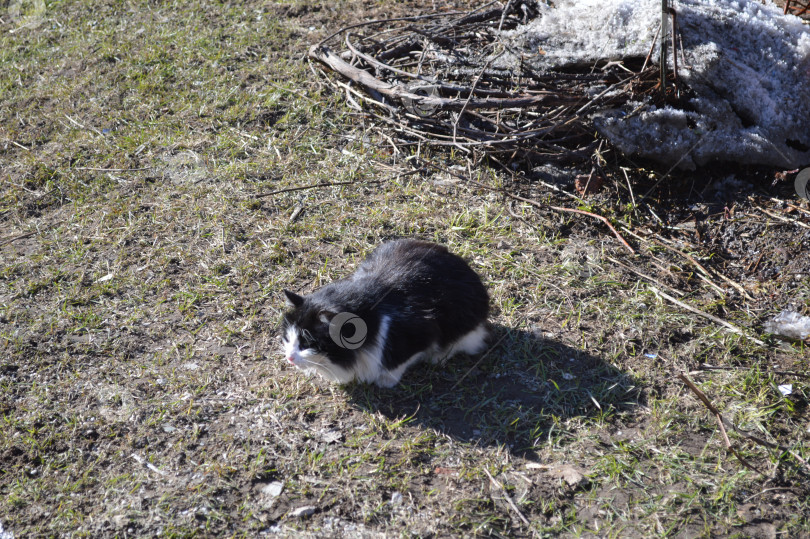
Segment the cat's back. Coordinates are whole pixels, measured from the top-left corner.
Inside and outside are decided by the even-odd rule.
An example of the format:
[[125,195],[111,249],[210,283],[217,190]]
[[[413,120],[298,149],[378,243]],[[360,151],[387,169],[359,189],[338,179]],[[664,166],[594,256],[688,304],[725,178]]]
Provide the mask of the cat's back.
[[440,304],[444,304],[443,309],[449,308],[453,304],[464,307],[474,306],[473,311],[479,316],[485,316],[488,309],[488,294],[478,274],[459,256],[449,251],[445,246],[420,240],[402,239],[385,243],[374,250],[358,269],[353,278],[357,284],[374,282],[376,286],[388,290],[387,294],[394,291],[426,308],[434,308]]
[[420,281],[449,271],[453,273],[466,268],[470,271],[465,262],[459,257],[451,253],[442,245],[414,239],[401,239],[387,242],[376,248],[360,266],[354,276],[357,280],[371,277],[377,280],[394,283],[415,280]]

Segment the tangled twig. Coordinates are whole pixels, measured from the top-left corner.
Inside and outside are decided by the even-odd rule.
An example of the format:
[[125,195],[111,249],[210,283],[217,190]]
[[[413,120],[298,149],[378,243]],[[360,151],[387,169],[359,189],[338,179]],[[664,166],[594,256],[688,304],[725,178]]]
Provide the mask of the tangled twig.
[[[623,102],[655,85],[654,68],[645,68],[627,77],[627,68],[611,65],[599,70],[561,69],[540,73],[534,72],[505,39],[503,31],[513,29],[536,13],[536,5],[524,0],[511,0],[504,5],[492,3],[466,13],[454,12],[369,21],[344,27],[310,48],[309,57],[322,63],[348,81],[329,80],[343,91],[351,92],[354,106],[395,128],[398,145],[414,144],[457,147],[475,156],[506,156],[511,161],[522,158],[528,164],[581,162],[591,158],[595,147],[594,131],[585,113],[602,106]],[[368,96],[364,108],[354,100],[360,89]],[[508,52],[511,60],[500,58]]]

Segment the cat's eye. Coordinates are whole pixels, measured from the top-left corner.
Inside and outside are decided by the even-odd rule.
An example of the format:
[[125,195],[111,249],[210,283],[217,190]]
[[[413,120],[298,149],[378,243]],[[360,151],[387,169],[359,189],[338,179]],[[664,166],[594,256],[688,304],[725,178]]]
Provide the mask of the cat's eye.
[[315,343],[315,340],[312,334],[307,330],[303,330],[301,333],[301,339],[303,344],[308,348],[312,347]]

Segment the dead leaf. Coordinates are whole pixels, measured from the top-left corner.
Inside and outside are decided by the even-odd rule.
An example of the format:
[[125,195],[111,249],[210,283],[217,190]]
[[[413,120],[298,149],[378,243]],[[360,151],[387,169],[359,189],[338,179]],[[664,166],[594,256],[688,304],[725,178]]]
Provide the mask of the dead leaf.
[[585,476],[585,471],[579,468],[567,464],[563,464],[554,468],[550,472],[552,475],[561,479],[566,483],[573,488],[576,488],[588,482]]

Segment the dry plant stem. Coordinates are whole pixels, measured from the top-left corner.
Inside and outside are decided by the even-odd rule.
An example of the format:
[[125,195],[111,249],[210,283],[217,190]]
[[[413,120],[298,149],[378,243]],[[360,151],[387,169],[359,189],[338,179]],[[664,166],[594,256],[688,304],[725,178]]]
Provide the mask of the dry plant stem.
[[520,511],[516,505],[503,487],[497,482],[486,468],[482,468],[490,480],[493,485],[500,491],[508,503],[510,507],[517,515],[524,524],[528,526],[530,523],[526,518]]
[[[752,297],[748,295],[744,288],[726,276],[718,272],[712,272],[695,260],[692,256],[673,247],[667,245],[663,242],[653,238],[653,242],[660,246],[673,252],[689,260],[693,264],[707,277],[719,277],[735,289],[744,297],[750,301],[754,301]],[[709,280],[708,282],[713,286],[723,292],[719,286]]]
[[651,45],[647,56],[646,57],[641,69],[642,73],[645,70],[648,64],[654,50],[655,44],[661,29],[661,25],[659,24],[655,33],[653,37]]
[[766,346],[766,343],[754,337],[748,336],[743,330],[732,324],[713,315],[704,312],[664,293],[660,290],[651,286],[651,290],[658,295],[680,307],[700,316],[708,319],[722,326],[733,333],[740,335],[761,346]]
[[[462,375],[453,386],[451,389],[451,391],[456,389],[461,383],[473,370],[477,368],[480,364],[489,354],[493,350],[505,339],[508,334],[507,332],[503,332],[505,333],[492,345],[489,348],[478,360],[475,364]],[[526,319],[525,317],[521,322],[522,324]]]
[[631,182],[630,183],[629,177],[627,173],[627,169],[625,167],[621,167],[621,169],[623,173],[626,180],[631,197],[631,201],[633,205],[634,210],[637,209],[637,206]]
[[589,216],[599,220],[606,224],[616,237],[632,254],[636,254],[635,250],[630,245],[618,232],[605,217],[587,211],[550,205],[546,205],[524,197],[507,192],[505,192],[506,195],[514,199],[525,202],[540,208],[549,208],[557,211],[575,213]]
[[698,397],[717,418],[720,423],[725,439],[728,440],[725,430],[724,424],[728,426],[738,434],[751,441],[767,448],[780,451],[792,455],[799,463],[806,472],[810,472],[810,463],[805,459],[789,448],[776,443],[770,442],[759,437],[746,432],[740,429],[735,425],[724,418],[717,408],[713,406],[706,396],[697,388],[685,374],[682,373],[678,375],[680,379],[686,383]]
[[[291,192],[327,187],[350,185],[362,183],[369,184],[377,184],[382,182],[384,180],[370,180],[368,181],[355,181],[337,182],[313,184],[305,186],[295,187],[282,189],[265,193],[256,194],[253,198],[261,198],[275,195],[287,192]],[[411,174],[410,172],[405,174]]]
[[[631,253],[635,255],[635,251],[630,245],[618,232],[612,225],[607,218],[593,213],[582,210],[542,204],[536,201],[519,196],[504,190],[491,187],[471,179],[453,174],[466,182],[481,188],[501,193],[509,197],[532,205],[539,208],[549,208],[557,211],[575,213],[589,216],[598,219],[607,225],[612,232]],[[433,166],[440,170],[442,168]]]
[[780,221],[794,224],[798,226],[810,229],[810,225],[807,224],[800,221],[782,216],[763,208],[759,208],[762,212]]
[[786,205],[789,207],[799,211],[809,216],[810,216],[810,211],[790,203],[784,200],[779,199],[772,197],[770,199],[771,201]]
[[405,71],[389,65],[374,58],[360,51],[350,42],[350,34],[346,34],[345,43],[348,49],[356,56],[364,60],[374,66],[385,69],[393,73],[405,76],[433,84],[439,84],[436,80],[429,79],[419,75],[415,75],[407,71]]
[[12,140],[9,140],[10,143],[26,151],[30,152],[32,150],[31,149],[23,145]]
[[617,87],[625,84],[631,80],[638,77],[637,73],[633,75],[622,80],[610,86],[598,94],[590,100],[584,105],[575,111],[577,118],[586,110],[596,103],[600,99],[605,95],[612,90]]
[[464,14],[464,12],[449,12],[447,13],[437,13],[411,17],[405,17],[385,19],[380,19],[359,23],[344,27],[333,33],[328,36],[315,45],[315,47],[319,47],[336,36],[348,30],[378,24],[387,24],[392,22],[413,21],[442,17],[450,15]]
[[[432,84],[448,91],[463,92],[468,90],[468,88],[461,86],[444,83],[436,80],[432,78],[428,78],[405,71],[380,61],[373,57],[362,52],[353,45],[350,40],[350,34],[346,35],[345,44],[350,51],[357,57],[362,59],[371,65],[391,72],[397,74]],[[477,94],[486,95],[498,95],[503,96],[506,92],[485,90],[481,91],[475,89],[475,84],[470,91],[471,95]]]
[[476,88],[481,78],[491,63],[493,61],[501,56],[503,52],[490,59],[481,70],[475,80],[474,80],[468,96],[463,105],[460,111],[457,115],[453,124],[453,144],[466,151],[470,151],[458,144],[456,139],[457,135],[458,123],[463,115],[469,104],[469,103],[473,96]]
[[[636,254],[635,250],[630,245],[618,232],[612,225],[606,217],[582,210],[549,205],[548,207],[555,210],[565,212],[575,213],[592,217],[598,219],[603,222],[632,254]],[[523,200],[527,202],[527,199]]]
[[[717,366],[704,363],[700,365],[700,369],[707,370],[739,371],[746,370],[750,370],[750,367]],[[810,379],[810,374],[807,374],[794,371],[772,370],[768,370],[767,373],[788,376],[793,376],[801,378]]]
[[724,424],[724,418],[717,408],[713,405],[702,391],[683,373],[679,373],[678,378],[682,380],[695,394],[703,403],[715,416],[722,434],[726,448],[747,468],[758,473],[764,477],[767,477],[767,475],[755,467],[742,457],[732,446],[727,434]]
[[0,241],[0,246],[3,246],[11,243],[15,241],[19,240],[32,236],[36,234],[36,232],[30,232],[28,233],[16,236]]
[[504,22],[512,2],[512,0],[508,0],[506,5],[503,10],[503,11],[498,27],[498,32],[501,32],[503,25]]
[[354,95],[366,102],[377,106],[386,110],[392,114],[396,112],[396,109],[392,106],[382,101],[381,96],[375,95],[375,92],[369,92],[370,97],[362,94],[345,83],[338,81],[334,81],[334,84],[339,87],[344,89],[348,93]]
[[141,171],[148,170],[152,167],[128,168],[109,168],[87,167],[76,167],[71,170],[99,171],[104,172],[106,171],[111,172],[120,172]]
[[664,284],[658,280],[643,273],[629,266],[612,257],[608,256],[606,258],[613,263],[617,265],[650,282],[654,283],[663,288],[666,288],[676,294],[682,297],[686,294],[681,291],[668,286]]

